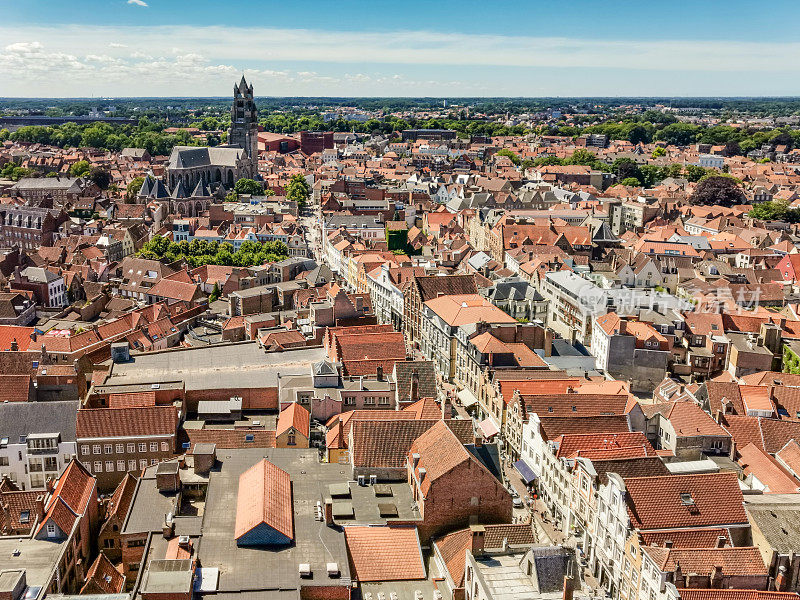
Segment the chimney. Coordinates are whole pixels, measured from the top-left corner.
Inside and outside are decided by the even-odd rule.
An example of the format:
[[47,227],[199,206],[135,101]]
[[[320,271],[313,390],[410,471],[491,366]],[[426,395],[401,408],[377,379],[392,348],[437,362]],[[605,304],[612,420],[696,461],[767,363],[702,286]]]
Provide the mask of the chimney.
[[782,592],[786,591],[787,584],[786,571],[786,566],[782,565],[778,569],[778,573],[775,579],[774,585],[775,587],[775,591]]
[[10,351],[17,351],[19,350],[19,346],[17,341],[15,337],[11,342],[10,347]]
[[165,539],[171,539],[174,535],[174,530],[175,530],[173,514],[168,512],[165,516],[164,522],[162,525],[162,534]]
[[620,320],[618,330],[618,335],[623,335],[621,336],[627,335],[627,321],[625,320]]
[[479,448],[483,446],[483,436],[479,433],[475,435],[475,445],[478,449]]
[[416,402],[419,398],[419,375],[417,370],[413,370],[411,378],[410,393],[410,402]]
[[332,527],[334,524],[332,509],[332,503],[333,505],[332,498],[326,497],[324,501],[324,518],[326,526]]
[[470,525],[472,536],[472,544],[471,551],[474,556],[479,556],[484,553],[485,541],[485,529],[483,525],[479,525]]
[[563,600],[573,600],[574,588],[574,579],[572,575],[567,575],[564,577],[563,588]]
[[673,541],[671,540],[665,540],[664,543],[664,547],[668,549],[671,549],[673,546]]
[[376,370],[376,377],[378,381],[383,381],[384,374],[383,367],[382,365],[377,365]]
[[723,575],[722,573],[723,569],[721,565],[714,565],[712,571],[710,579],[710,583],[712,588],[717,587],[721,585]]
[[42,494],[37,496],[35,502],[35,508],[37,520],[38,523],[42,523],[45,513],[45,496],[46,495]]
[[45,483],[45,488],[48,493],[51,494],[54,492],[55,486],[55,481],[53,477],[48,477]]
[[726,546],[727,542],[727,537],[723,535],[721,535],[717,537],[716,548],[723,548]]

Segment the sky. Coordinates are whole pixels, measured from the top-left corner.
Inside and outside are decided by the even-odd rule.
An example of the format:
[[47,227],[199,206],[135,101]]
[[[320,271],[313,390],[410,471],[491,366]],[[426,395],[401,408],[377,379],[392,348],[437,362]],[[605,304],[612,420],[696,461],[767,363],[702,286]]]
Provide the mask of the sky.
[[415,96],[438,97],[477,96],[800,96],[800,43],[788,34],[800,16],[800,1],[776,0],[766,3],[737,0],[675,0],[666,3],[649,0],[524,0],[279,0],[0,0],[0,97],[228,96],[243,73],[253,84],[257,96]]

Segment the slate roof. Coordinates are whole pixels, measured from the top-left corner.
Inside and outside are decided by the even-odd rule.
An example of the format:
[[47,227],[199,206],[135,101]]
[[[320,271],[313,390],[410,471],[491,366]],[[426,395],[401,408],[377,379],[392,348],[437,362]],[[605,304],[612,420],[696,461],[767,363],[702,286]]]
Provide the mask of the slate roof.
[[8,437],[9,441],[18,442],[20,436],[39,433],[60,433],[62,441],[76,441],[76,415],[79,405],[79,401],[53,401],[44,402],[0,403],[0,438]]

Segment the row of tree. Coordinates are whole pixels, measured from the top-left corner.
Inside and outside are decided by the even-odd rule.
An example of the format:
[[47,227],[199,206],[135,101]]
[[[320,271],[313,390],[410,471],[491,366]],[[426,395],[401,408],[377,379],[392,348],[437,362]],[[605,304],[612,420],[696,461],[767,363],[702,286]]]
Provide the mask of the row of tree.
[[247,267],[279,261],[288,257],[288,250],[286,245],[281,241],[263,242],[247,241],[243,242],[237,251],[230,243],[224,242],[198,240],[173,242],[162,236],[155,236],[144,245],[137,255],[142,258],[158,260],[168,263],[172,263],[176,261],[184,261],[193,268],[205,265],[219,265],[243,267]]

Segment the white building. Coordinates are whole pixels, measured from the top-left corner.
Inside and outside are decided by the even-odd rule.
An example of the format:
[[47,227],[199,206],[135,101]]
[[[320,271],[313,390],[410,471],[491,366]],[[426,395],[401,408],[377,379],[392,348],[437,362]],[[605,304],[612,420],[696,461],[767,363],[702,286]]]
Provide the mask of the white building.
[[78,401],[54,401],[52,402],[17,402],[0,404],[0,477],[7,476],[23,490],[43,489],[48,478],[57,479],[71,459],[77,455],[76,436],[76,413],[78,406]]

